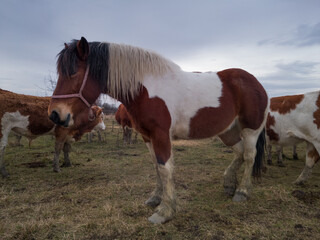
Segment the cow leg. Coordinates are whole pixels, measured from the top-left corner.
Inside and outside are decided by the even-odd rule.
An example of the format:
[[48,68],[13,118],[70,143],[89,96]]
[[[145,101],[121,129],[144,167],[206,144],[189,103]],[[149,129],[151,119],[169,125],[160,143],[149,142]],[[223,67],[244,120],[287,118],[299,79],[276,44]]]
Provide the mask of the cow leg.
[[164,223],[172,218],[176,210],[176,199],[173,181],[173,155],[171,149],[171,141],[168,132],[163,131],[159,129],[155,129],[151,137],[151,141],[157,161],[157,165],[160,178],[162,186],[162,200],[156,211],[152,216],[148,218],[149,221],[156,224]]
[[232,147],[236,155],[235,159],[234,159],[225,171],[224,174],[224,185],[223,183],[225,193],[231,196],[233,196],[236,190],[237,184],[238,184],[237,179],[237,172],[238,170],[241,166],[243,162],[243,143],[244,142],[240,141]]
[[270,143],[267,147],[267,163],[268,165],[272,165],[272,146]]
[[244,151],[243,155],[244,163],[244,173],[240,184],[237,189],[233,198],[233,201],[238,202],[247,200],[250,194],[250,191],[252,187],[251,177],[252,173],[252,169],[253,167],[256,154],[256,144],[260,133],[260,129],[256,130],[249,129],[247,128],[248,129],[243,129],[241,133],[243,141],[243,147]]
[[146,144],[149,150],[151,157],[153,163],[155,167],[157,176],[156,187],[154,191],[152,192],[151,197],[144,203],[147,205],[152,206],[150,207],[155,207],[159,205],[161,203],[163,190],[162,182],[160,178],[160,175],[157,162],[156,156],[152,145],[150,142],[146,142]]
[[129,128],[128,131],[128,144],[130,144],[131,146],[132,142],[132,129]]
[[100,142],[104,141],[102,140],[102,136],[100,131],[97,131],[98,139],[99,143]]
[[302,172],[299,177],[298,177],[294,183],[295,184],[304,184],[308,179],[311,175],[313,166],[317,162],[319,158],[319,154],[317,150],[314,146],[314,145],[308,142],[307,141],[306,154],[306,161],[305,166]]
[[296,148],[297,148],[295,144],[293,147],[293,160],[298,160],[299,159],[298,156]]
[[277,158],[278,158],[277,162],[278,166],[282,167],[286,166],[283,164],[283,147],[279,146],[277,146]]
[[137,142],[137,138],[138,134],[139,133],[135,132],[135,136],[133,142],[135,145]]
[[53,162],[53,171],[55,172],[59,172],[61,171],[59,165],[59,157],[60,153],[64,146],[64,142],[60,142],[56,140],[55,145],[55,152]]
[[71,145],[70,143],[66,141],[64,144],[63,148],[64,156],[64,164],[63,162],[62,167],[71,167],[71,161],[70,163],[69,153],[71,149]]
[[128,128],[126,125],[123,129],[123,141],[124,145],[128,144]]
[[0,172],[3,178],[4,177],[9,177],[9,173],[6,171],[4,159],[4,155],[5,149],[8,143],[8,137],[11,130],[11,127],[8,127],[2,126],[2,128],[0,132],[0,138],[1,136],[0,143]]

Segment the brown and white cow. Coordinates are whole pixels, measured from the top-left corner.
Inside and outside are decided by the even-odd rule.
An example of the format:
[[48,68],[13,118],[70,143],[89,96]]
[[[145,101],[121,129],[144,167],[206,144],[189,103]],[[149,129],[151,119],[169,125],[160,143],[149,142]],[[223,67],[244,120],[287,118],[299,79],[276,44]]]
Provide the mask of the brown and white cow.
[[268,116],[266,127],[267,127],[267,140],[269,144],[276,145],[281,147],[288,146],[293,146],[301,142],[307,142],[306,153],[306,162],[305,167],[301,174],[295,182],[296,184],[300,184],[306,181],[310,177],[313,166],[319,160],[320,146],[320,91],[316,91],[300,95],[284,96],[271,98],[270,103],[270,110]]
[[122,126],[123,130],[123,140],[124,144],[131,144],[135,142],[137,142],[137,132],[135,132],[135,139],[136,140],[132,141],[132,133],[134,128],[133,123],[132,117],[131,116],[128,112],[126,108],[122,103],[118,108],[117,113],[116,111],[115,117],[116,121]]
[[71,165],[68,153],[69,153],[71,147],[70,142],[74,140],[79,140],[84,133],[89,132],[95,127],[104,129],[105,126],[102,120],[102,108],[95,106],[91,107],[96,118],[92,121],[89,121],[85,124],[68,129],[60,126],[56,126],[48,117],[47,111],[50,100],[50,97],[38,97],[19,94],[0,89],[0,151],[0,172],[3,177],[9,176],[5,168],[4,157],[4,151],[8,141],[8,136],[11,130],[14,132],[26,137],[30,140],[45,134],[54,135],[56,139],[55,146],[55,151],[53,163],[53,170],[59,173],[59,155],[62,149],[64,153],[64,166],[69,166]]

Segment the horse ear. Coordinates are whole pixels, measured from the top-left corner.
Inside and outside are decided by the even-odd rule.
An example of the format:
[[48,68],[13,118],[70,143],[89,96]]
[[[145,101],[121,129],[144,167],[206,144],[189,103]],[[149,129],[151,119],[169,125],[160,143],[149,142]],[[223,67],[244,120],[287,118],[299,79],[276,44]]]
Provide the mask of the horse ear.
[[67,49],[68,48],[68,44],[66,43],[64,43],[65,49]]
[[81,41],[80,39],[77,43],[77,54],[78,58],[79,58],[84,61],[88,59],[87,58],[89,54],[89,45],[87,41],[84,37],[81,37]]

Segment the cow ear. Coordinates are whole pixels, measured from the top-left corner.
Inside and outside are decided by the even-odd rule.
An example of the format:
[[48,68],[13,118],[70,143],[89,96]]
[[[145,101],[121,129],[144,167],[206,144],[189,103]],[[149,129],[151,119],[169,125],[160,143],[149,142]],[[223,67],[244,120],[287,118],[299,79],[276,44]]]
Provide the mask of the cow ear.
[[102,109],[100,107],[97,111],[96,116],[100,116],[102,113]]
[[81,41],[80,39],[77,43],[77,54],[78,58],[84,61],[86,61],[88,57],[89,53],[89,45],[87,41],[84,37],[81,37]]
[[95,116],[97,117],[101,115],[102,111],[102,109],[101,108],[97,106],[93,106],[92,109],[94,113]]

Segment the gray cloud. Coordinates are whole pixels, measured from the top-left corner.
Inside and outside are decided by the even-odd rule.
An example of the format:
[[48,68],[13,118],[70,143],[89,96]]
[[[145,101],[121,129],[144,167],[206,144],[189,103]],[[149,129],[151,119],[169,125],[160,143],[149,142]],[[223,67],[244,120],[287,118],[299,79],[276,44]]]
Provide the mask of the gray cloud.
[[276,71],[259,78],[263,83],[268,92],[271,97],[282,95],[288,95],[292,94],[303,93],[311,91],[319,90],[319,86],[320,81],[319,70],[320,62],[296,61],[295,62],[283,63],[279,63],[275,65]]
[[316,71],[316,67],[319,66],[320,66],[320,62],[298,61],[294,61],[296,62],[286,63],[280,63],[276,64],[276,68],[277,68],[282,71],[288,72],[292,74],[310,75]]
[[[31,1],[17,0],[5,0],[1,2],[0,15],[0,87],[22,93],[37,95],[42,91],[38,86],[44,86],[43,81],[50,74],[55,73],[56,54],[63,48],[63,43],[84,36],[90,41],[105,41],[130,44],[155,51],[168,58],[188,62],[191,68],[198,63],[196,57],[200,52],[211,56],[200,56],[209,59],[214,59],[212,69],[216,69],[216,65],[222,66],[231,61],[241,66],[256,68],[254,59],[262,59],[271,73],[266,76],[265,80],[269,82],[283,82],[283,89],[290,79],[303,80],[303,74],[312,79],[310,73],[319,76],[319,69],[320,56],[309,59],[301,51],[319,45],[320,11],[319,0],[309,0],[308,4],[299,0],[282,1],[274,0],[264,0],[260,1],[250,0],[240,1],[236,0],[224,1],[202,0],[198,2],[191,0],[164,0],[160,1],[152,0],[107,0],[85,0],[51,1],[35,0]],[[257,47],[264,49],[263,54],[255,53]],[[280,48],[282,57],[273,57]],[[285,46],[291,46],[290,58]],[[299,55],[293,59],[296,49],[300,49]],[[291,72],[295,74],[287,78]],[[277,49],[271,48],[276,45]]]
[[304,47],[316,45],[320,45],[320,22],[317,23],[313,25],[302,24],[297,27],[287,35],[282,35],[278,36],[275,38],[262,40],[258,42],[258,45],[266,45],[270,44],[274,45],[291,46],[300,47]]

